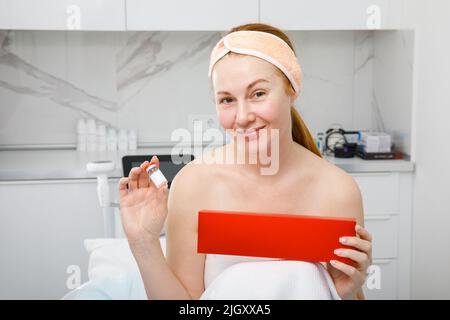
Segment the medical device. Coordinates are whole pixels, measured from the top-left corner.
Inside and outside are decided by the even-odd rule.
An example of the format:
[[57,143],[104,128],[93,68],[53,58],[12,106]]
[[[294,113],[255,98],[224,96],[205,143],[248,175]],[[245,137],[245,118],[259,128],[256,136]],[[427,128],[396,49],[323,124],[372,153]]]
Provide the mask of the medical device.
[[118,203],[112,203],[110,197],[110,190],[108,180],[108,174],[114,170],[115,166],[114,161],[94,161],[87,163],[86,167],[87,171],[97,176],[97,193],[99,202],[103,212],[104,234],[105,238],[113,238],[114,236],[115,225],[114,220],[114,207],[119,207]]

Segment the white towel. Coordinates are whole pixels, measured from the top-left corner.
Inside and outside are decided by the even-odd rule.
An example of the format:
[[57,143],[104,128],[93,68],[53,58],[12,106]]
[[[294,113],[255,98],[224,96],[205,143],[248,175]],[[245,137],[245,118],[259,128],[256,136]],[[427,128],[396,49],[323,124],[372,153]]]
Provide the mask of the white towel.
[[339,300],[341,299],[337,292],[332,279],[325,267],[320,263],[286,260],[271,261],[245,262],[235,264],[223,271],[206,289],[200,298],[202,300],[313,300],[328,300],[332,299]]

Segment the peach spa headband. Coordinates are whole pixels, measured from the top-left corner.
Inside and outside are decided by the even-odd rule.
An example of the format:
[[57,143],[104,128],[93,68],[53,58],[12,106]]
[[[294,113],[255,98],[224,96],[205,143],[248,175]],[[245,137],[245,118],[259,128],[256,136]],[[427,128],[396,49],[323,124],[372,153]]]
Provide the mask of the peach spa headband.
[[301,77],[301,69],[294,52],[284,40],[270,33],[258,31],[251,31],[244,30],[233,32],[228,34],[218,41],[213,50],[210,57],[210,63],[208,75],[211,78],[213,68],[216,63],[229,52],[254,56],[262,59],[274,65],[286,75],[296,93],[300,91]]

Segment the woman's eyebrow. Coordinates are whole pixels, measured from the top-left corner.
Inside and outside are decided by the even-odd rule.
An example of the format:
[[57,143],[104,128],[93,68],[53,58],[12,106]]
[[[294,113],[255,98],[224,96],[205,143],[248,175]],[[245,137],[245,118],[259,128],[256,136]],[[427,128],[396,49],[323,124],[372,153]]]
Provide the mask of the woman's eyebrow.
[[[270,82],[270,81],[260,78],[262,79],[258,79],[254,81],[247,86],[247,91],[249,91],[252,87],[261,82]],[[217,95],[222,94],[227,94],[229,95],[230,93],[226,91],[220,91],[216,92]]]

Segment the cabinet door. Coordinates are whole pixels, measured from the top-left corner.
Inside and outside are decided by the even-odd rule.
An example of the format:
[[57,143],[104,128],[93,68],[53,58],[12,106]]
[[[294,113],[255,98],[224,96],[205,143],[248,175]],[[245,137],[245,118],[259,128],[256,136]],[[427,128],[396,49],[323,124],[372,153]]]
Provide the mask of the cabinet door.
[[52,30],[125,30],[125,0],[105,0],[101,1],[81,0],[0,0],[0,29]]
[[260,0],[260,22],[272,24],[282,29],[289,30],[334,30],[357,29],[386,29],[399,27],[403,0],[317,0],[313,1],[307,0]]
[[359,187],[362,195],[365,215],[394,215],[400,213],[400,182],[398,173],[390,172],[386,172],[384,173],[353,173],[351,174]]
[[390,258],[394,258],[398,257],[398,250],[399,227],[398,216],[390,215],[383,216],[379,215],[373,216],[365,216],[365,226],[367,230],[371,233],[373,237],[372,246],[373,246],[372,255],[374,259],[381,258],[381,259]]
[[173,31],[180,30],[228,30],[233,27],[241,24],[258,22],[258,0],[229,0],[225,1],[213,0],[192,0],[188,1],[168,0],[164,1],[150,0],[126,0],[127,14],[127,30],[169,30]]
[[397,287],[398,279],[398,261],[395,259],[374,259],[367,279],[364,287],[363,288],[365,295],[366,299],[371,300],[389,300],[398,299],[398,291]]
[[[69,275],[74,275],[68,266],[76,266],[81,271],[80,276],[81,283],[87,280],[88,255],[85,250],[83,242],[86,239],[103,237],[103,220],[97,197],[97,184],[95,179],[68,180],[9,182],[0,182],[0,264],[1,268],[0,277],[0,299],[59,299],[71,289],[66,286]],[[110,188],[117,188],[117,183],[111,183]]]

